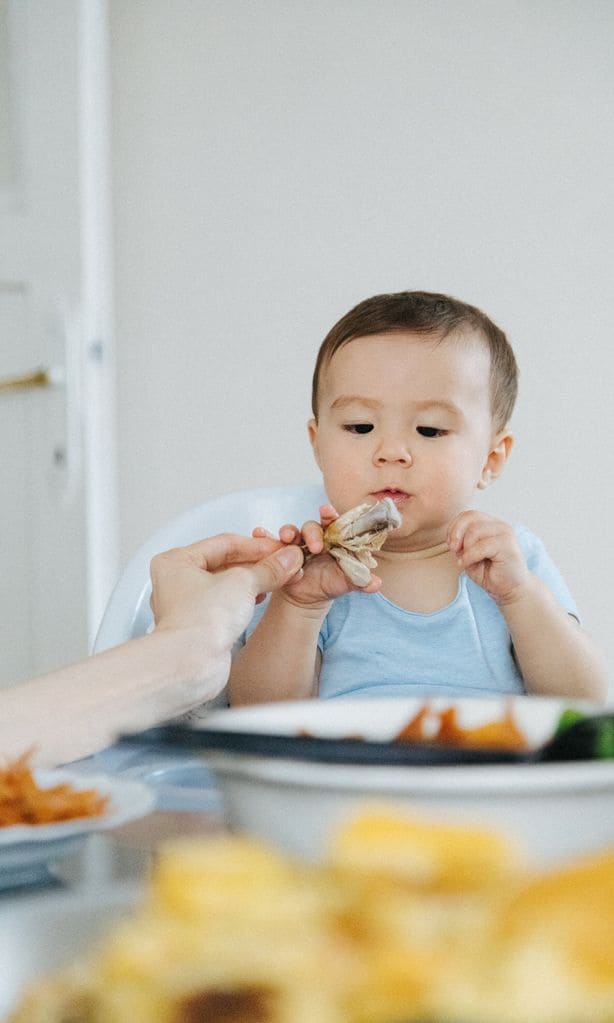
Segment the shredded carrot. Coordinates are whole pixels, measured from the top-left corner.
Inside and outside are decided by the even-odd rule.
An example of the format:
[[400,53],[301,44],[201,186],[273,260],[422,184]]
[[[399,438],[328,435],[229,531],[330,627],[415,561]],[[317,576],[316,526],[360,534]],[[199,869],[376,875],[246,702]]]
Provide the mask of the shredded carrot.
[[108,807],[109,798],[93,789],[78,790],[66,782],[47,788],[40,787],[36,781],[29,763],[31,755],[29,751],[0,768],[0,827],[20,824],[41,825],[79,818],[101,816]]
[[424,720],[429,711],[429,706],[426,702],[411,720],[406,724],[393,741],[400,742],[409,742],[424,741],[425,737],[423,732]]
[[395,737],[394,742],[438,742],[464,748],[480,748],[518,750],[528,750],[527,739],[515,723],[510,706],[506,707],[503,718],[489,722],[475,728],[464,728],[459,725],[456,707],[450,707],[440,711],[431,710],[427,702]]

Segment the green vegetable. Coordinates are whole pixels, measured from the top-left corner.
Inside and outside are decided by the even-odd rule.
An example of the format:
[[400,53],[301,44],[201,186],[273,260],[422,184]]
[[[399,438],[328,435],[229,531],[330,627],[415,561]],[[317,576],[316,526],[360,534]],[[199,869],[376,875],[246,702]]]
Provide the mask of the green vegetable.
[[558,722],[557,727],[554,733],[554,737],[557,737],[561,735],[570,727],[587,716],[585,713],[572,708],[566,708],[562,713]]
[[614,758],[614,720],[611,716],[610,718],[604,718],[600,723],[597,730],[595,748],[595,757],[599,759],[610,759]]

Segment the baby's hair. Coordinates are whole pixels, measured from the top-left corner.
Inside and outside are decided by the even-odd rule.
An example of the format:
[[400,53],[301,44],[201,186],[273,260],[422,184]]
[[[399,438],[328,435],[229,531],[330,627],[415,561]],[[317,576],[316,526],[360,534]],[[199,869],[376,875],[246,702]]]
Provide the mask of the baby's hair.
[[318,394],[321,375],[335,353],[344,345],[354,339],[376,334],[391,334],[405,332],[424,335],[442,340],[456,332],[461,338],[471,332],[479,334],[484,340],[490,352],[491,407],[495,428],[499,430],[505,427],[511,416],[517,395],[518,373],[516,359],[504,332],[498,327],[479,309],[447,295],[418,291],[408,291],[378,295],[365,300],[346,313],[331,329],[322,343],[317,358],[312,383],[312,406],[314,417],[318,417]]

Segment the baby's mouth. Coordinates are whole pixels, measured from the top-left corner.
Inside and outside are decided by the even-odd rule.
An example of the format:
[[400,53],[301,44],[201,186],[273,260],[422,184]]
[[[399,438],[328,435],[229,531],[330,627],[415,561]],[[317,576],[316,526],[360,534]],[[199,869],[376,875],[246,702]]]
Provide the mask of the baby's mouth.
[[398,505],[409,499],[409,494],[402,490],[394,488],[373,492],[371,496],[378,500],[382,500],[385,498],[390,498],[397,505]]

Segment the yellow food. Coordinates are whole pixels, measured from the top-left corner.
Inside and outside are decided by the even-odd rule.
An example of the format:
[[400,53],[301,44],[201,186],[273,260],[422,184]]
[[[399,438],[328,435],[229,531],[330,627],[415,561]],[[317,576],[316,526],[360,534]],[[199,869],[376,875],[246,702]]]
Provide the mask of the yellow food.
[[614,1008],[614,850],[543,874],[531,871],[505,837],[485,830],[407,818],[382,807],[367,810],[333,836],[329,857],[319,866],[294,862],[264,844],[239,836],[174,841],[160,851],[145,903],[106,937],[98,949],[63,973],[32,988],[10,1023],[299,1023],[583,1023],[613,1023]]

